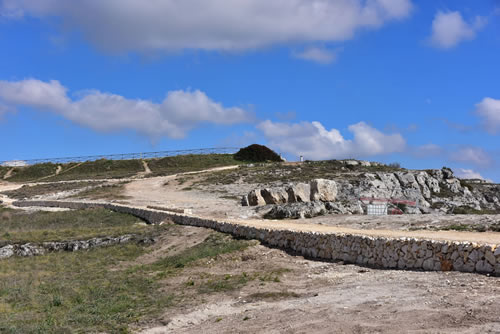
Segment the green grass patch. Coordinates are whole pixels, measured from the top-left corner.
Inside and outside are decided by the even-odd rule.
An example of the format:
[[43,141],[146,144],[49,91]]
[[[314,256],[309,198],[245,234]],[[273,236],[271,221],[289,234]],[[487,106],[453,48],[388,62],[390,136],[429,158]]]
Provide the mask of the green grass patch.
[[432,228],[436,230],[455,231],[480,232],[500,232],[500,223],[494,223],[489,225],[483,224],[454,224],[446,226],[440,227],[434,227]]
[[182,268],[201,259],[212,258],[224,254],[244,250],[255,242],[244,240],[235,239],[230,236],[220,233],[211,233],[203,242],[185,250],[178,254],[164,258],[150,265],[147,267],[154,271],[162,272],[163,276],[173,273],[177,270]]
[[87,333],[91,332],[128,333],[128,325],[157,314],[175,303],[173,294],[161,291],[157,282],[153,279],[140,273],[124,270],[109,270],[123,261],[131,261],[145,253],[145,248],[135,244],[129,244],[72,253],[54,253],[39,257],[23,258],[12,258],[2,261],[0,267],[0,333]]
[[35,185],[25,185],[20,188],[16,190],[1,192],[11,198],[18,199],[22,199],[29,198],[40,195],[44,195],[54,193],[65,191],[73,190],[87,187],[97,185],[100,183],[98,182],[68,182],[64,183],[51,183]]
[[[281,268],[264,272],[256,272],[248,273],[244,272],[240,274],[229,274],[210,277],[208,280],[202,281],[198,284],[197,291],[202,294],[226,292],[233,291],[239,289],[252,281],[268,282],[277,283],[281,282],[280,277],[283,273],[287,272],[290,270]],[[192,285],[197,285],[194,281]]]
[[113,160],[101,159],[99,160],[85,162],[81,164],[72,163],[63,165],[63,169],[58,175],[47,179],[52,181],[61,180],[95,179],[118,178],[124,178],[133,176],[140,172],[144,171],[143,165],[141,160]]
[[152,172],[151,176],[158,176],[175,174],[185,172],[197,171],[212,168],[225,166],[242,164],[243,162],[235,160],[232,154],[201,154],[199,155],[182,155],[150,160],[149,159],[148,164]]
[[300,295],[294,292],[284,291],[272,291],[268,292],[261,292],[250,294],[247,298],[247,299],[252,300],[257,300],[255,301],[262,300],[279,300],[283,299],[296,298],[300,297]]
[[254,280],[254,277],[245,273],[237,275],[232,275],[228,274],[210,279],[207,281],[202,283],[197,289],[198,293],[202,294],[228,292],[233,291],[242,287],[246,285],[250,281]]
[[341,161],[335,160],[326,160],[324,161],[310,161],[298,164],[274,163],[267,163],[253,164],[252,166],[244,165],[236,170],[219,171],[204,175],[201,179],[195,182],[195,184],[232,184],[238,180],[242,179],[243,183],[268,184],[275,182],[308,182],[316,178],[335,179],[340,177],[353,181],[357,181],[360,173],[368,172],[372,173],[377,172],[392,172],[403,170],[387,166],[373,166],[369,167],[363,166],[354,166],[344,165]]
[[[173,289],[161,284],[166,275],[180,275],[186,266],[202,265],[199,261],[242,250],[253,244],[252,241],[238,240],[218,232],[212,232],[204,241],[173,255],[169,255],[151,264],[137,264],[136,259],[152,250],[148,247],[133,243],[77,252],[60,252],[29,258],[13,257],[0,262],[0,333],[128,333],[130,326],[153,318],[186,299],[184,291],[176,286]],[[70,212],[39,213],[24,221],[26,227],[35,230],[64,230],[73,224],[77,230],[82,225],[99,231],[120,222],[126,226],[133,226],[136,222],[125,214],[109,218],[107,210],[95,209]],[[258,273],[250,275],[223,275],[221,284],[214,279],[203,286],[189,279],[183,287],[193,292],[212,293],[229,291],[265,275]],[[181,233],[183,227],[162,225],[166,233],[173,235]],[[14,221],[9,221],[10,232],[15,232]],[[67,215],[79,213],[82,219]]]
[[154,233],[166,228],[167,225],[157,226],[149,225],[145,226],[144,222],[138,218],[130,215],[119,213],[104,209],[99,208],[82,210],[55,212],[37,212],[28,214],[17,210],[6,219],[0,219],[0,244],[33,242],[34,243],[49,241],[82,240],[95,237],[114,236],[118,236],[126,234],[139,234]]
[[0,179],[1,181],[6,173],[7,175],[7,172],[12,168],[10,167],[0,166]]
[[500,211],[496,210],[490,210],[486,209],[478,210],[474,208],[467,206],[458,206],[460,207],[455,207],[452,212],[452,213],[457,214],[470,214],[475,215],[492,214],[496,214],[500,213]]
[[51,163],[40,163],[42,164],[37,164],[24,167],[16,167],[12,173],[12,176],[7,179],[8,181],[15,182],[26,182],[35,181],[42,178],[55,174],[58,165]]
[[118,184],[105,185],[85,190],[76,194],[75,194],[70,197],[77,198],[82,198],[94,200],[123,200],[129,198],[129,196],[123,195],[125,189],[125,185],[129,182],[121,182]]

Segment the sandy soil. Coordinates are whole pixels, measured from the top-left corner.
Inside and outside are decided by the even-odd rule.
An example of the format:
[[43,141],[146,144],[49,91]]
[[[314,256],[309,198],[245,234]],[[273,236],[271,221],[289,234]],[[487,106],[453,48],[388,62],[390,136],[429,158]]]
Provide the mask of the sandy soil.
[[[138,333],[149,334],[172,333],[457,333],[500,333],[500,297],[500,279],[481,275],[449,272],[426,272],[367,269],[353,265],[345,265],[341,262],[333,263],[313,261],[278,250],[256,245],[240,253],[228,255],[185,269],[181,275],[163,282],[166,290],[181,291],[184,299],[182,304],[167,309],[161,317],[136,329]],[[236,275],[287,269],[276,281],[252,281],[237,290],[220,293],[199,295],[195,291],[205,276]],[[201,239],[204,229],[190,228],[177,235],[177,246],[194,242]],[[194,280],[194,287],[186,287],[187,280]]]
[[125,195],[130,197],[126,202],[130,204],[142,206],[155,205],[171,208],[191,209],[194,215],[198,216],[224,220],[250,226],[301,231],[314,231],[328,233],[347,233],[374,236],[409,237],[461,241],[468,241],[481,243],[500,244],[500,232],[481,233],[473,232],[410,230],[418,227],[435,226],[447,226],[453,224],[475,224],[500,222],[500,215],[412,215],[390,216],[340,215],[331,215],[309,219],[287,220],[268,220],[258,219],[253,208],[242,207],[237,200],[224,198],[227,194],[216,194],[212,192],[190,189],[190,183],[179,184],[178,176],[158,177],[133,181],[125,186]]

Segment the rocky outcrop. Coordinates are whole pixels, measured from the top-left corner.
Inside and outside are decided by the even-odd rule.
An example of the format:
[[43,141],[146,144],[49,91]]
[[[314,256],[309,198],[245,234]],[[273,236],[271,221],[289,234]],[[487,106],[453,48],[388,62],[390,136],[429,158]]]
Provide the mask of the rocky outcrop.
[[310,218],[323,215],[329,212],[328,211],[323,202],[316,201],[314,202],[308,202],[292,203],[281,205],[275,205],[269,212],[264,215],[264,218],[269,219],[291,219],[306,218]]
[[244,206],[247,202],[249,206],[256,206],[268,204],[280,204],[315,201],[324,201],[322,202],[335,201],[337,194],[337,187],[335,181],[322,179],[317,179],[310,182],[310,184],[302,183],[290,184],[283,187],[277,187],[251,190],[248,195],[242,197],[242,203]]
[[248,205],[253,206],[265,205],[266,203],[264,199],[261,194],[261,190],[259,189],[255,189],[257,190],[252,190],[247,196]]
[[313,201],[332,202],[336,200],[337,194],[337,185],[335,181],[323,179],[316,179],[311,181],[310,186],[310,200]]
[[294,184],[287,187],[286,190],[288,194],[288,202],[291,203],[304,202],[308,202],[310,199],[310,193],[311,193],[309,184],[301,183],[297,183],[299,184]]
[[260,191],[261,195],[265,202],[265,204],[283,204],[288,202],[288,195],[287,191],[283,188],[265,188]]
[[330,213],[337,214],[353,213],[348,209],[344,207],[339,203],[331,202],[311,201],[313,202],[299,202],[273,206],[271,210],[264,215],[264,218],[269,219],[295,219],[312,218]]
[[[415,204],[409,205],[404,204],[402,210],[406,213],[429,213],[435,211],[450,213],[457,207],[473,210],[489,210],[500,212],[500,186],[486,184],[477,182],[469,184],[455,177],[450,168],[444,168],[440,170],[428,170],[424,171],[400,170],[396,172],[387,172],[359,173],[356,178],[343,179],[341,175],[334,180],[319,179],[313,180],[308,184],[304,183],[289,184],[281,187],[258,189],[252,191],[242,199],[242,203],[254,206],[269,204],[282,205],[289,203],[301,203],[318,201],[334,203],[345,210],[337,210],[342,213],[359,213],[359,198],[388,199],[396,199],[410,202]],[[292,217],[301,216],[301,212],[306,212],[311,209],[306,205],[280,207],[275,210],[277,216],[283,215]],[[367,165],[355,160],[345,160],[341,163],[348,165]]]
[[32,256],[42,255],[48,252],[61,251],[67,251],[72,252],[80,250],[85,250],[98,247],[103,247],[118,244],[122,244],[134,241],[140,243],[144,243],[146,244],[155,242],[151,237],[139,237],[135,235],[124,235],[117,237],[112,237],[94,238],[87,240],[78,240],[58,242],[45,242],[41,244],[32,244],[32,243],[8,245],[0,248],[0,259],[4,259],[13,256],[27,257]]

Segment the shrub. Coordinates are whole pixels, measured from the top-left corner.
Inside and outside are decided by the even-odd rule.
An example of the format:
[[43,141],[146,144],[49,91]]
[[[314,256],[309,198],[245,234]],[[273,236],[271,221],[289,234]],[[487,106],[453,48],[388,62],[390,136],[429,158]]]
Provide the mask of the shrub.
[[256,144],[254,144],[247,147],[240,149],[234,156],[235,160],[243,161],[256,162],[275,161],[280,162],[283,160],[277,153],[265,146]]

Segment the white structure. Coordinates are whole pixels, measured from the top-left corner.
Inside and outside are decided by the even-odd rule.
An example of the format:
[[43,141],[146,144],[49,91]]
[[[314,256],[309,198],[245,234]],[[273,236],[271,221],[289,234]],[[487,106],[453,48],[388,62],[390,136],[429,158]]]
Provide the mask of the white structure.
[[14,160],[10,161],[7,161],[2,164],[2,166],[7,167],[23,167],[27,166],[27,163],[25,161],[19,160]]
[[387,208],[388,208],[387,204],[368,204],[367,207],[367,215],[387,215]]

